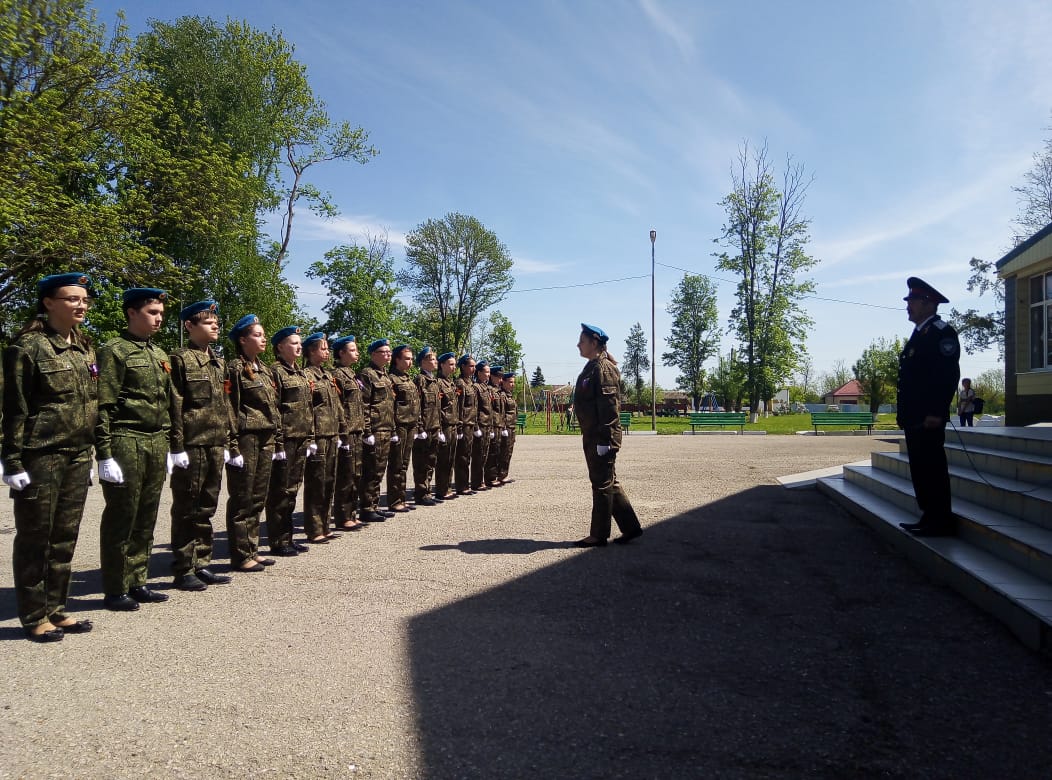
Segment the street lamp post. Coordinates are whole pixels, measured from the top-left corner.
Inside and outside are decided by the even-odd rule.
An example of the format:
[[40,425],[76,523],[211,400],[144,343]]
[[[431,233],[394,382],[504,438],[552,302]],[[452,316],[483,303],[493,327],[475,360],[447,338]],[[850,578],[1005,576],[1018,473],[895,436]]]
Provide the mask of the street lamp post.
[[652,246],[652,272],[651,331],[651,350],[652,354],[651,358],[652,380],[651,384],[652,394],[651,410],[652,414],[652,431],[656,432],[656,338],[655,315],[655,245],[657,233],[655,229],[651,229],[649,234]]

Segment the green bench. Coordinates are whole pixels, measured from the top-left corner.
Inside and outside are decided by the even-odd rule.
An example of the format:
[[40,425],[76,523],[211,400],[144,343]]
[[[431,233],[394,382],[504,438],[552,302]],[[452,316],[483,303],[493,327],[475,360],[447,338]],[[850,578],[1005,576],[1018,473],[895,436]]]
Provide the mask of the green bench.
[[869,412],[823,412],[811,414],[811,422],[817,436],[819,426],[851,426],[866,429],[871,435],[873,426],[876,421],[876,415]]
[[527,415],[523,412],[519,412],[517,415],[517,425],[519,433],[524,433],[525,428],[527,419]]
[[689,418],[692,434],[699,427],[714,427],[737,426],[743,435],[747,417],[745,412],[700,412],[698,413],[690,413]]
[[620,426],[624,432],[628,433],[631,426],[632,418],[632,412],[620,412],[619,415]]

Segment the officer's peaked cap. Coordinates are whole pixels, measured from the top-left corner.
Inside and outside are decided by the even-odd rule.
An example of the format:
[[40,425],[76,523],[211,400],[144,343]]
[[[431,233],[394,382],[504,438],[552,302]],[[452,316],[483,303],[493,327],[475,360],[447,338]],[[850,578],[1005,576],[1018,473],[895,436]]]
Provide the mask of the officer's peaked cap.
[[949,303],[948,299],[929,284],[917,277],[909,277],[907,280],[907,285],[909,289],[909,293],[903,300],[907,301],[911,299],[921,299],[933,302],[938,304],[943,303]]

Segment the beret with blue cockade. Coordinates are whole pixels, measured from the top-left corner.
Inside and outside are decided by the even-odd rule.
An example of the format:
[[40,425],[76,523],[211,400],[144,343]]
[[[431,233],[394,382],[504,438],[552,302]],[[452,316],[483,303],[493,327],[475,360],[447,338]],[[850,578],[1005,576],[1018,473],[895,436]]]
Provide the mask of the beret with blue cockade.
[[271,345],[276,347],[280,343],[290,336],[298,334],[301,332],[300,326],[291,325],[279,330],[271,337]]
[[315,343],[326,339],[326,334],[323,332],[315,332],[305,338],[302,343],[304,348],[306,348]]
[[455,353],[451,352],[445,352],[438,356],[438,361],[441,363],[447,360],[455,357]]
[[581,327],[584,332],[599,339],[600,343],[605,344],[608,340],[607,334],[599,327],[591,325],[585,323],[581,323]]
[[253,314],[247,314],[238,320],[231,329],[228,335],[231,341],[236,341],[240,336],[242,331],[251,326],[259,323],[259,319],[257,315]]
[[184,321],[189,319],[197,314],[205,311],[209,311],[216,315],[218,311],[218,305],[216,301],[212,300],[203,300],[191,304],[183,308],[179,314],[180,320]]
[[434,350],[429,346],[425,345],[425,346],[421,348],[415,359],[416,364],[419,366],[424,358]]
[[127,289],[123,291],[122,298],[123,305],[126,307],[148,299],[156,299],[163,302],[167,300],[167,294],[164,290],[157,288],[136,287]]
[[381,338],[374,341],[370,343],[367,347],[367,352],[371,354],[378,349],[385,346],[389,346],[389,340],[385,338]]
[[47,297],[57,289],[66,286],[78,286],[83,288],[93,295],[91,288],[92,281],[86,274],[78,272],[67,273],[48,275],[39,280],[37,284],[38,288],[38,294],[40,298]]

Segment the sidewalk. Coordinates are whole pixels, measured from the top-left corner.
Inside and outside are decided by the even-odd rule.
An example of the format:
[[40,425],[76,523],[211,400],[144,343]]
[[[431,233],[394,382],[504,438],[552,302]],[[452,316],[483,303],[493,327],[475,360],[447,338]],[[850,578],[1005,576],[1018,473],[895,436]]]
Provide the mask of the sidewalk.
[[[590,495],[577,437],[519,436],[510,486],[406,514],[201,594],[173,591],[171,601],[127,615],[101,611],[97,532],[102,490],[93,487],[75,563],[73,613],[94,619],[96,631],[52,645],[33,645],[20,637],[11,585],[12,505],[0,505],[0,660],[7,682],[0,694],[0,777],[548,778],[843,777],[1045,777],[1052,760],[1048,730],[1052,693],[1052,663],[1026,650],[1002,627],[950,591],[927,581],[865,528],[811,489],[785,490],[776,478],[864,459],[872,449],[894,449],[879,437],[626,437],[617,470],[647,530],[638,544],[576,550],[565,543],[587,534]],[[169,589],[167,487],[151,571],[160,587]]]

